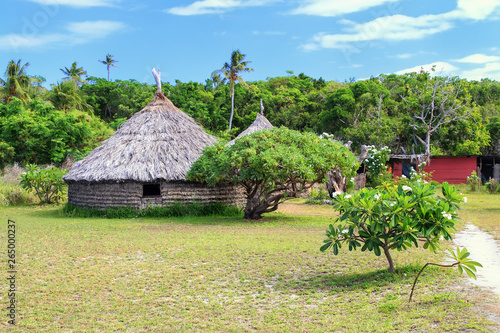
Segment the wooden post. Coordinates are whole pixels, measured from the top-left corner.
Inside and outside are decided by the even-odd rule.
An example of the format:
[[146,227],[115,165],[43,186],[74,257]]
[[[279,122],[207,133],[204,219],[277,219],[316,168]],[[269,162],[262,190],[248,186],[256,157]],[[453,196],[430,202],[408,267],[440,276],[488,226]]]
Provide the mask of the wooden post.
[[156,71],[155,68],[152,68],[152,73],[156,82],[158,91],[161,91],[161,70]]

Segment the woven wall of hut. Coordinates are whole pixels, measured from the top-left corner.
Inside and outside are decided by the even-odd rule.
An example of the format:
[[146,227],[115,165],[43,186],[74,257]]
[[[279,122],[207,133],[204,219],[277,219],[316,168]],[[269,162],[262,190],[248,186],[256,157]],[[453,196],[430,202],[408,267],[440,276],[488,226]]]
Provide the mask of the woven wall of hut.
[[187,182],[160,182],[161,196],[143,196],[143,184],[134,182],[114,183],[98,183],[76,182],[68,185],[68,202],[74,205],[99,208],[103,209],[109,207],[125,207],[129,206],[135,208],[143,209],[149,206],[167,206],[176,203],[197,203],[208,204],[220,202],[229,205],[244,206],[246,202],[244,190],[240,187],[234,186],[209,187],[199,183]]

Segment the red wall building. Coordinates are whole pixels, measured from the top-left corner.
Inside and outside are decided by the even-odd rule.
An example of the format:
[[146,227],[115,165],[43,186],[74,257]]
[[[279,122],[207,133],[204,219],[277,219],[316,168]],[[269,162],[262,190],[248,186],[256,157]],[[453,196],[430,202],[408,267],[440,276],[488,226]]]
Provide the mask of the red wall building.
[[[444,156],[432,156],[429,164],[424,168],[425,172],[432,172],[432,180],[442,183],[443,182],[447,182],[451,184],[455,184],[466,183],[467,177],[471,175],[472,172],[477,170],[477,156],[462,156],[458,157]],[[393,172],[394,176],[402,177],[402,163],[407,163],[410,161],[405,161],[394,159],[393,162]]]

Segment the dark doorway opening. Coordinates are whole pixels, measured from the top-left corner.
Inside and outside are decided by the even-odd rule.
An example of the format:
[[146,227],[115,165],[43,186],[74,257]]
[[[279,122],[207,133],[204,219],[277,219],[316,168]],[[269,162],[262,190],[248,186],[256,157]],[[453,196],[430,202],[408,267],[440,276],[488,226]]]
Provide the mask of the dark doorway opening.
[[160,184],[143,184],[143,197],[157,197],[161,196],[161,189]]

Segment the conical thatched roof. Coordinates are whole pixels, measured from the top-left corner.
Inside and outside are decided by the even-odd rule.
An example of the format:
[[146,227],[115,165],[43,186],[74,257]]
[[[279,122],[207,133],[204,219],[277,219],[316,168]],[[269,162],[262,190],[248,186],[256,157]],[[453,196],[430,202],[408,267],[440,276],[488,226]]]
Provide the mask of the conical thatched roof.
[[227,146],[230,146],[234,144],[235,140],[236,140],[246,135],[265,129],[270,129],[274,127],[269,121],[262,113],[258,113],[254,122],[244,131],[239,134],[236,138],[232,140],[227,143]]
[[69,183],[77,181],[98,182],[118,182],[127,181],[150,182],[161,180],[173,181],[180,180],[186,180],[186,175],[194,161],[198,159],[206,146],[214,144],[217,140],[214,136],[208,134],[189,116],[178,109],[162,92],[158,90],[153,101],[142,110],[136,113],[109,138],[82,160],[74,164],[69,173],[65,175],[64,180]]

